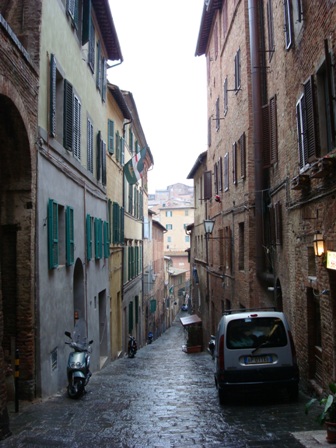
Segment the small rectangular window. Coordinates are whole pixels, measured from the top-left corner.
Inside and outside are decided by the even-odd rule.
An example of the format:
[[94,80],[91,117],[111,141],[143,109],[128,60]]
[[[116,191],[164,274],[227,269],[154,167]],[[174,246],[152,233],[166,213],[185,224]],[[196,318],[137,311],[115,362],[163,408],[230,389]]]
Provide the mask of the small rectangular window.
[[235,91],[238,91],[241,87],[241,52],[239,48],[236,54],[234,59],[235,69]]
[[290,0],[284,0],[283,5],[284,3],[284,19],[285,41],[286,49],[288,50],[291,48],[292,44],[292,24],[291,19],[292,21],[291,14],[291,9]]

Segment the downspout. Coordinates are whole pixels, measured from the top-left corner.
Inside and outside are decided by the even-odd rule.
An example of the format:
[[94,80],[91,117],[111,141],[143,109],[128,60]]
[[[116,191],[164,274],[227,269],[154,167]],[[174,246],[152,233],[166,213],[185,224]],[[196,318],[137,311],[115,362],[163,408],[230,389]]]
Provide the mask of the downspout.
[[251,80],[252,97],[253,130],[252,134],[254,151],[255,183],[255,243],[256,245],[255,250],[256,272],[257,277],[264,286],[274,285],[274,275],[265,271],[265,255],[263,245],[263,234],[264,230],[263,215],[264,211],[263,202],[263,148],[262,144],[263,140],[262,115],[261,78],[262,63],[260,55],[260,50],[259,13],[258,15],[259,0],[248,0],[249,29],[250,37]]

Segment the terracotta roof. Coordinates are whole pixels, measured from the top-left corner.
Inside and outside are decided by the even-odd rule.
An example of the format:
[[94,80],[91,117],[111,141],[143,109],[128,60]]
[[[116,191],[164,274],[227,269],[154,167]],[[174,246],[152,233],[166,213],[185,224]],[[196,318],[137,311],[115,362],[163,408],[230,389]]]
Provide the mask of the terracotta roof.
[[203,11],[196,49],[195,56],[199,56],[204,55],[206,50],[211,30],[214,17],[217,10],[222,8],[223,0],[209,0],[208,4],[204,3]]
[[114,60],[119,60],[123,61],[123,59],[117,34],[114,24],[108,0],[92,0],[92,5],[94,9],[104,41],[105,46],[107,51],[109,60],[116,61]]
[[132,115],[126,103],[123,95],[121,91],[118,86],[114,85],[115,84],[108,83],[108,88],[114,98],[120,109],[123,114],[124,118],[130,120],[132,119]]

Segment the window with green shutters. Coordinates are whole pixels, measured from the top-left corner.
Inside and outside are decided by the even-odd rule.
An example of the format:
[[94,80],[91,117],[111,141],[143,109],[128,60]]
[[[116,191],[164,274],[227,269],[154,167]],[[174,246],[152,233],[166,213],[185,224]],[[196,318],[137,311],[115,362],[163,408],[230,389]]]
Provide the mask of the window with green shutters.
[[106,143],[102,140],[101,144],[102,160],[102,185],[106,186]]
[[156,301],[155,299],[151,299],[150,302],[150,313],[155,313],[156,311]]
[[49,269],[53,269],[57,267],[59,263],[58,260],[58,247],[59,243],[58,230],[58,204],[53,200],[49,198],[48,207],[48,215],[47,213],[48,221],[48,253]]
[[109,154],[113,155],[115,146],[114,145],[114,130],[115,126],[114,125],[114,121],[108,119],[108,150]]
[[104,222],[103,224],[104,228],[104,258],[109,258],[110,252],[110,248],[109,227],[109,223],[105,221]]
[[74,263],[74,211],[72,207],[67,206],[66,211],[66,263],[68,267]]
[[91,221],[91,217],[88,213],[86,216],[86,245],[87,255],[87,259],[89,262],[92,258],[92,232]]
[[120,162],[120,137],[119,132],[117,129],[115,136],[115,156],[117,161]]
[[101,259],[102,257],[102,243],[103,245],[102,236],[102,232],[103,224],[101,219],[97,218],[95,218],[94,223],[95,244],[95,259]]

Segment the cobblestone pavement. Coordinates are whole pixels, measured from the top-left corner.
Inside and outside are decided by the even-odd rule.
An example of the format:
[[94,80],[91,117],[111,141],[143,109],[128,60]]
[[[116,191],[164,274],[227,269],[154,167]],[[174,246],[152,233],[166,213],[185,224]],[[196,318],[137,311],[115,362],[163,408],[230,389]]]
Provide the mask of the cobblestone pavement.
[[113,362],[99,372],[93,374],[85,395],[79,400],[68,399],[65,390],[49,399],[29,405],[20,404],[20,412],[16,415],[10,408],[10,427],[13,435],[0,443],[0,448],[15,447],[68,447],[165,448],[194,447],[213,448],[217,447],[252,448],[277,447],[285,448],[330,446],[325,440],[325,432],[320,430],[313,417],[304,415],[304,407],[307,397],[301,394],[298,402],[290,403],[286,397],[249,397],[243,396],[229,400],[225,406],[220,406],[213,378],[213,361],[208,353],[186,354],[181,349],[184,339],[184,331],[178,319],[162,336],[151,344],[139,350],[134,359],[124,358]]

